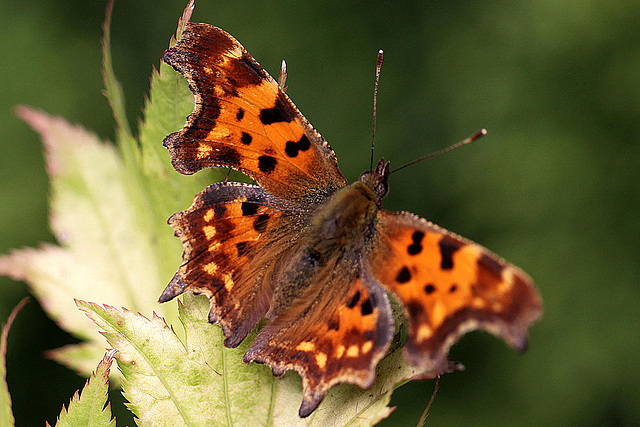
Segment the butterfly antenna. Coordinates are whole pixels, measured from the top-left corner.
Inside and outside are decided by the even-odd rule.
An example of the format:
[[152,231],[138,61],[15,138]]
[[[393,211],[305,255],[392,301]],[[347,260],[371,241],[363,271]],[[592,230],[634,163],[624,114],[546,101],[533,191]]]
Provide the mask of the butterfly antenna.
[[374,154],[375,136],[376,127],[377,105],[377,97],[379,80],[382,66],[384,58],[384,52],[380,49],[378,53],[376,68],[376,74],[374,90],[373,113],[372,135],[371,152],[370,167],[370,171],[373,171]]
[[450,146],[414,160],[389,172],[393,173],[410,166],[422,161],[444,154],[453,150],[469,144],[475,141],[483,136],[487,134],[487,130],[483,128],[475,133],[469,137],[454,144]]

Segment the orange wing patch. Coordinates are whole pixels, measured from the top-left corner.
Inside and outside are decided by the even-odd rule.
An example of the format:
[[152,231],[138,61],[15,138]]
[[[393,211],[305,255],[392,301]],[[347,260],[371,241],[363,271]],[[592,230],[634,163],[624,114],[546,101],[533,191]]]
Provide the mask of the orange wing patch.
[[181,173],[192,174],[206,167],[217,166],[230,167],[248,175],[269,192],[292,199],[310,198],[315,195],[329,193],[345,185],[346,181],[338,169],[335,155],[327,143],[302,115],[275,81],[246,51],[232,36],[220,29],[206,24],[188,23],[180,42],[165,52],[163,59],[186,77],[195,96],[195,108],[184,129],[165,138],[164,144],[170,152],[174,167]]
[[526,348],[526,336],[528,327],[541,315],[541,302],[531,280],[525,273],[478,245],[451,233],[423,219],[408,213],[393,214],[385,211],[379,211],[379,244],[370,256],[369,264],[375,278],[400,299],[409,322],[408,337],[405,351],[409,361],[424,371],[426,376],[438,375],[448,369],[447,353],[450,347],[465,333],[474,329],[482,329],[501,337],[513,348],[522,351]]

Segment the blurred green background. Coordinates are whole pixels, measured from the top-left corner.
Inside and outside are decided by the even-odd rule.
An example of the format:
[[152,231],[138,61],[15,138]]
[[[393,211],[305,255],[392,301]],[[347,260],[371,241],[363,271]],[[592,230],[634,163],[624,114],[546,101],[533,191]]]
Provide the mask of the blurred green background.
[[[368,166],[375,53],[381,47],[386,52],[378,103],[377,155],[390,159],[396,166],[460,140],[483,126],[490,134],[476,144],[393,175],[385,208],[412,211],[488,247],[525,269],[536,281],[546,306],[543,319],[531,329],[529,352],[519,356],[485,333],[471,333],[452,349],[452,358],[466,364],[467,371],[444,376],[427,425],[630,425],[640,423],[640,267],[640,1],[456,1],[452,2],[222,1],[199,0],[193,19],[219,25],[237,37],[266,69],[276,76],[282,57],[288,61],[288,94],[336,151],[343,173],[352,181]],[[101,95],[100,36],[106,1],[38,0],[23,2],[0,0],[2,23],[0,89],[0,251],[54,241],[47,227],[47,184],[40,141],[12,112],[15,104],[29,104],[81,124],[106,139],[113,139],[113,123],[105,98]],[[74,341],[44,316],[36,301],[22,311],[9,338],[8,380],[18,426],[51,422],[85,380],[43,357],[43,352]],[[139,117],[152,66],[158,64],[184,6],[183,1],[116,2],[112,28],[114,67],[126,90],[130,119]],[[397,410],[384,425],[415,425],[431,394],[433,380],[404,385],[392,398]],[[26,285],[0,277],[0,319],[4,322],[11,308],[28,292]],[[120,425],[133,424],[117,393],[111,394]]]

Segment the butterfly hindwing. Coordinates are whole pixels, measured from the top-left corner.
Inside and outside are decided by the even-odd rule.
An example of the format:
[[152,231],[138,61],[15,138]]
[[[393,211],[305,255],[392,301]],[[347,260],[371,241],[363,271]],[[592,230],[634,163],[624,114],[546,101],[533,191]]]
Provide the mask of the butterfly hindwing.
[[292,243],[291,235],[295,235],[298,221],[294,220],[291,213],[286,214],[282,204],[258,186],[239,183],[218,183],[210,186],[196,196],[190,208],[171,217],[168,222],[182,240],[184,248],[182,264],[160,299],[164,302],[186,291],[208,295],[212,302],[210,321],[217,322],[223,327],[226,345],[232,347],[238,345],[266,313],[273,289],[273,283],[263,283],[265,271],[278,255]]
[[173,166],[181,173],[191,174],[210,166],[230,167],[246,174],[272,194],[291,199],[307,199],[327,194],[345,185],[346,181],[338,169],[335,154],[327,143],[302,115],[277,83],[246,51],[231,35],[212,25],[188,22],[179,42],[165,52],[163,59],[186,77],[195,96],[195,107],[183,129],[166,137],[164,143],[171,155]]
[[501,337],[512,347],[521,351],[526,348],[527,329],[541,314],[541,302],[530,278],[523,272],[480,246],[409,213],[392,213],[380,210],[378,214],[376,243],[367,258],[367,264],[374,277],[398,298],[403,306],[408,322],[408,334],[405,353],[410,362],[424,371],[425,376],[435,376],[448,370],[447,354],[450,347],[465,333],[474,329],[482,329]]
[[277,376],[288,370],[296,370],[303,379],[303,400],[299,411],[300,417],[305,417],[315,410],[327,392],[333,385],[344,382],[352,383],[364,388],[371,387],[375,378],[375,367],[386,352],[393,334],[394,327],[387,295],[380,286],[359,276],[360,266],[346,267],[340,264],[327,266],[316,272],[313,283],[322,283],[326,286],[313,286],[285,311],[271,320],[260,333],[243,358],[248,362],[259,362],[269,365]]

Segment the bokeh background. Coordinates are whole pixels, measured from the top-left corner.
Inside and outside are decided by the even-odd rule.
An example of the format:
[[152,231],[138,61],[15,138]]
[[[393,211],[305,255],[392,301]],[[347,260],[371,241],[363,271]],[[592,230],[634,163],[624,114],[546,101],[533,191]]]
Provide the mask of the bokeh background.
[[[378,107],[377,154],[399,165],[462,139],[483,126],[491,131],[481,142],[393,175],[385,207],[391,210],[409,210],[487,246],[529,272],[536,281],[545,303],[545,316],[531,330],[529,351],[523,355],[512,352],[500,341],[484,333],[471,333],[452,349],[452,357],[468,366],[465,372],[444,376],[427,425],[631,425],[640,423],[640,240],[640,3],[636,0],[601,1],[581,0],[411,2],[403,1],[198,1],[193,19],[219,25],[237,37],[267,70],[277,76],[282,57],[289,63],[288,94],[337,152],[342,172],[352,181],[368,166],[374,68],[376,49],[385,48],[386,58],[381,80]],[[15,104],[30,104],[86,126],[103,138],[112,140],[114,126],[106,100],[101,94],[100,37],[106,1],[34,0],[27,2],[0,0],[3,29],[0,39],[0,251],[54,241],[47,227],[47,181],[38,137],[12,114]],[[8,376],[17,425],[40,425],[51,422],[85,380],[43,357],[43,352],[74,341],[48,320],[34,300],[18,317],[9,339]],[[115,70],[125,88],[131,121],[140,116],[152,66],[158,64],[186,1],[117,1],[113,15],[112,39]],[[433,390],[433,380],[405,385],[394,394],[395,412],[385,425],[415,425]],[[0,319],[4,322],[11,308],[29,291],[26,285],[0,277]],[[111,395],[120,426],[133,424],[117,393]]]

